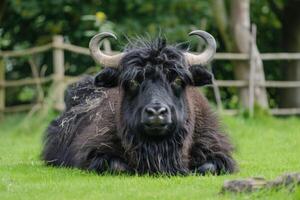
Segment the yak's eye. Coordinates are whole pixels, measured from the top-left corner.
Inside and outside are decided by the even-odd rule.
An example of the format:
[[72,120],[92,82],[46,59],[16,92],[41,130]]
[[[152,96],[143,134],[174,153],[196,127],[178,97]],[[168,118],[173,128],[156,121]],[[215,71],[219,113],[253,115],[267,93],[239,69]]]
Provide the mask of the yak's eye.
[[183,81],[178,77],[173,81],[173,85],[174,84],[178,86],[182,86],[183,85]]
[[128,89],[132,91],[135,91],[139,86],[140,85],[138,81],[134,80],[130,80],[128,84]]
[[184,85],[183,81],[178,76],[171,84],[171,86],[176,96],[180,96],[182,90]]

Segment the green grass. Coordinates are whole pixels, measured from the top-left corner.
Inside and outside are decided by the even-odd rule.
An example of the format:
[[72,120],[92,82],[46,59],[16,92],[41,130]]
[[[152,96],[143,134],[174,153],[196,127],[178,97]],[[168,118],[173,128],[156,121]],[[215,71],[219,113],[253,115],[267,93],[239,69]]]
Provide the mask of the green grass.
[[42,133],[50,119],[54,116],[38,117],[28,120],[23,120],[21,115],[9,117],[0,124],[0,199],[99,199],[222,199],[300,199],[300,188],[298,187],[295,192],[290,193],[286,190],[256,192],[252,194],[242,194],[238,195],[230,194],[222,195],[218,194],[220,190],[224,180],[260,176],[270,179],[286,172],[300,171],[300,118],[277,119],[269,117],[260,117],[256,119],[245,119],[241,117],[224,117],[223,121],[236,147],[235,157],[241,170],[233,175],[217,176],[206,176],[168,177],[130,176],[122,175],[118,176],[108,175],[103,176],[74,169],[70,169],[46,167],[39,159],[41,149]]

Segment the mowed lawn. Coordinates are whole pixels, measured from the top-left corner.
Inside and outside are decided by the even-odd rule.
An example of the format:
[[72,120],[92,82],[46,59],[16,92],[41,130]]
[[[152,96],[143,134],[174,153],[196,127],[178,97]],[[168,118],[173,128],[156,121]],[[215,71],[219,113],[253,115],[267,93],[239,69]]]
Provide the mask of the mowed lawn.
[[258,176],[262,176],[268,179],[274,178],[282,173],[300,171],[300,119],[294,118],[279,119],[268,117],[261,117],[254,119],[247,119],[240,117],[222,117],[224,128],[228,131],[236,148],[235,157],[241,170],[234,175],[214,176],[197,176],[193,175],[185,177],[163,177],[114,175],[99,175],[74,169],[53,168],[45,166],[39,158],[42,141],[42,134],[51,117],[37,117],[23,121],[23,116],[18,115],[9,117],[0,123],[0,199],[51,199],[55,200],[70,199],[182,199],[300,199],[300,187],[290,194],[287,190],[256,192],[252,194],[242,194],[238,195],[230,194],[223,195],[219,194],[222,185],[225,180]]

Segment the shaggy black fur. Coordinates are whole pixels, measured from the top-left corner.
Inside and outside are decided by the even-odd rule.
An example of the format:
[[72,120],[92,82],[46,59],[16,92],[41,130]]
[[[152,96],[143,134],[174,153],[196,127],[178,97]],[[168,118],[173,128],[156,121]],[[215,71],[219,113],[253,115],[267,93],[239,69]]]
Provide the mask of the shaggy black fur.
[[[148,173],[177,174],[185,174],[189,172],[204,174],[208,172],[215,174],[235,172],[236,166],[231,156],[232,148],[226,136],[221,132],[217,118],[210,110],[207,100],[199,93],[195,87],[210,84],[213,76],[203,66],[188,66],[181,49],[167,45],[165,39],[158,39],[151,42],[138,40],[126,47],[125,54],[118,69],[106,68],[97,74],[95,78],[89,77],[68,88],[65,98],[67,109],[61,116],[50,124],[46,133],[43,157],[47,164],[74,167],[102,172],[106,171],[117,172],[136,172],[140,174]],[[149,130],[143,122],[143,115],[145,107],[154,103],[159,103],[165,105],[171,118],[166,130]]]

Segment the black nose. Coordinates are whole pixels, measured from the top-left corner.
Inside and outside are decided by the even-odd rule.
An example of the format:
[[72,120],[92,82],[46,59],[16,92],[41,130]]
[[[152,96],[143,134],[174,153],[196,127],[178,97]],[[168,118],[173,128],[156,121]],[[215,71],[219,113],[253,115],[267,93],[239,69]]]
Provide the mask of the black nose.
[[167,113],[167,108],[163,106],[157,105],[153,106],[149,106],[145,108],[145,113],[146,111],[147,115],[151,117],[152,116],[156,116],[165,115],[163,114]]
[[163,126],[169,123],[170,123],[170,114],[169,109],[166,105],[162,104],[157,104],[151,104],[146,106],[143,113],[143,120],[146,125],[158,127],[159,126]]

